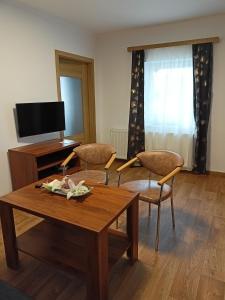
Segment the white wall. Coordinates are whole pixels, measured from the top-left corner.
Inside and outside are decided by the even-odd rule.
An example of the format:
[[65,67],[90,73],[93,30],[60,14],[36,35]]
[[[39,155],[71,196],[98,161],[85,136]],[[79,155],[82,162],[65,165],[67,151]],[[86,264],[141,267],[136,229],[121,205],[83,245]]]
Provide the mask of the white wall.
[[[94,49],[94,41],[92,35],[58,19],[54,19],[48,16],[40,15],[31,10],[11,4],[4,3],[0,3],[0,37],[1,37],[0,50],[0,133],[0,195],[7,193],[11,190],[11,183],[8,164],[7,153],[8,149],[21,145],[17,139],[13,110],[16,102],[49,101],[57,101],[57,96],[56,82],[55,59],[54,49],[57,49],[89,57],[93,57]],[[44,135],[28,140],[34,142],[40,139],[44,139],[49,138],[49,135]]]
[[209,154],[209,169],[215,171],[220,171],[225,172],[225,74],[225,15],[216,15],[218,16],[207,17],[181,22],[166,24],[158,26],[135,29],[116,32],[99,35],[96,42],[96,79],[97,119],[97,136],[99,141],[105,142],[109,142],[109,128],[127,128],[128,124],[129,108],[130,81],[131,63],[131,54],[126,51],[127,47],[131,46],[156,43],[217,36],[221,37],[221,42],[214,47],[214,70],[213,99],[211,119]]
[[[11,190],[11,183],[8,164],[7,149],[22,145],[17,138],[13,110],[16,102],[49,101],[57,99],[54,50],[57,49],[93,58],[96,52],[97,58],[95,62],[97,131],[97,141],[108,142],[108,135],[110,127],[127,128],[128,121],[130,84],[131,56],[126,50],[127,46],[197,38],[219,35],[222,41],[215,47],[214,74],[214,92],[211,121],[210,166],[211,170],[225,172],[225,128],[224,124],[225,108],[225,86],[224,82],[225,74],[225,43],[224,39],[225,33],[225,15],[216,16],[208,18],[202,18],[190,21],[145,28],[129,30],[99,35],[95,41],[90,33],[58,19],[38,14],[32,10],[4,2],[0,2],[0,35],[1,39],[0,52],[0,102],[1,106],[0,113],[0,195],[7,193]],[[32,142],[49,137],[48,135],[26,140]]]

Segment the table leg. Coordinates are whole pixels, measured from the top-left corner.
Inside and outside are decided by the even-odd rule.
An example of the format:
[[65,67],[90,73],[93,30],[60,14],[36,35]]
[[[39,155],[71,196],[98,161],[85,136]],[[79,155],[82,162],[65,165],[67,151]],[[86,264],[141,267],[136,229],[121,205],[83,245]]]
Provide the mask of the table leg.
[[131,263],[134,263],[137,259],[138,261],[138,213],[139,209],[138,200],[138,195],[133,201],[131,205],[128,207],[127,212],[127,234],[129,239],[131,243],[131,245],[128,249],[127,251],[127,255],[130,259]]
[[7,266],[13,269],[17,269],[19,264],[18,255],[17,244],[16,237],[14,220],[13,211],[11,207],[7,205],[0,205],[0,210],[2,229],[3,239],[4,243]]
[[108,239],[108,233],[106,229],[99,233],[88,233],[87,240],[87,252],[88,262],[87,271],[88,269],[87,276],[87,300],[107,300],[108,298]]

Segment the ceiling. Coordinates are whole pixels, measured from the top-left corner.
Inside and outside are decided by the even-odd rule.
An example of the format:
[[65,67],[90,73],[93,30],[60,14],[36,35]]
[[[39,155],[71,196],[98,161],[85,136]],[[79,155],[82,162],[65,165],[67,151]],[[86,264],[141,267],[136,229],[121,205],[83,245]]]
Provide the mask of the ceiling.
[[76,24],[83,28],[90,30],[96,33],[111,31],[163,23],[182,20],[196,17],[216,14],[225,12],[225,0],[37,0],[33,1],[27,0],[13,0],[16,2],[48,14],[59,17],[65,20]]

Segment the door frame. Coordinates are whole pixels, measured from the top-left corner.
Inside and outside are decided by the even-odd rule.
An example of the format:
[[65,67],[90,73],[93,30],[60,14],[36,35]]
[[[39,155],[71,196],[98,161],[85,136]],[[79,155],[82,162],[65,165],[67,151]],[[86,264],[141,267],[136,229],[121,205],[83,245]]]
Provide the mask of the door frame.
[[[62,101],[61,97],[60,80],[60,59],[63,59],[70,60],[73,62],[79,62],[84,63],[87,67],[87,84],[88,88],[87,92],[88,104],[88,120],[89,132],[88,143],[92,143],[96,142],[96,126],[95,105],[95,99],[94,78],[94,59],[62,51],[58,50],[55,50],[55,59],[56,71],[57,93],[58,101]],[[60,136],[63,140],[64,136],[64,135],[63,131],[60,132]]]

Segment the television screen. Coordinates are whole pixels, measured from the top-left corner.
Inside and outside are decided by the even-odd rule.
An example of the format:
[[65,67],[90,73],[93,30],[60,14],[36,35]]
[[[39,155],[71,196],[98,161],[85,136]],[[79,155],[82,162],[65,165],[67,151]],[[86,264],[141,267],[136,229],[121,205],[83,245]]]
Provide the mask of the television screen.
[[24,137],[34,135],[59,131],[65,130],[64,102],[60,101],[61,102],[49,102],[27,103],[20,103],[16,104],[16,108],[18,127],[18,133],[20,137]]

